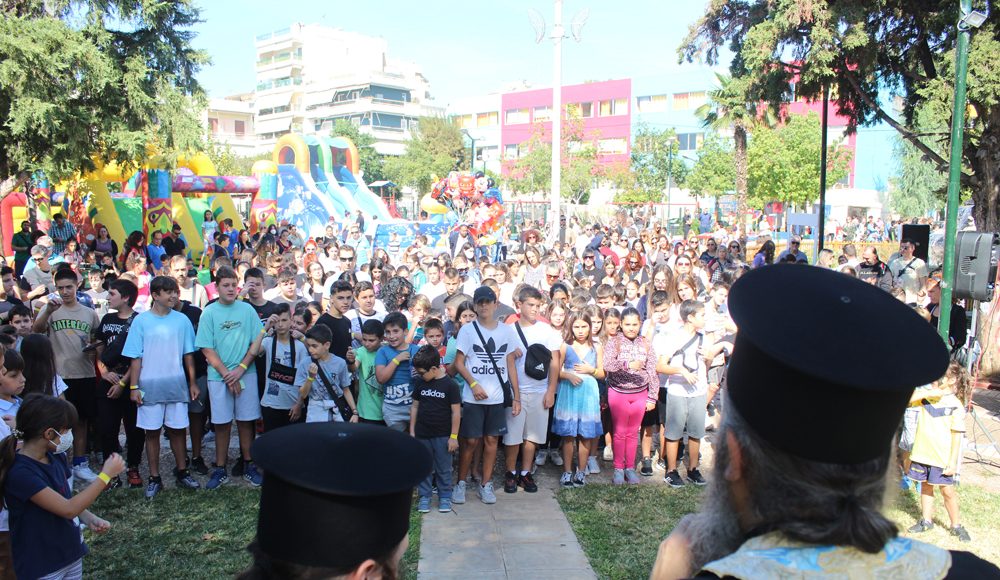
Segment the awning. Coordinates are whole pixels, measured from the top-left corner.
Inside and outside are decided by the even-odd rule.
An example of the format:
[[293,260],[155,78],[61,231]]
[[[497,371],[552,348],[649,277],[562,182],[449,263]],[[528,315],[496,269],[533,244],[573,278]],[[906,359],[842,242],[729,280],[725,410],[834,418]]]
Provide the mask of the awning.
[[326,90],[306,93],[304,97],[304,103],[306,107],[318,106],[329,103],[332,101],[338,89],[330,89]]
[[283,93],[270,95],[257,96],[254,107],[257,111],[290,105],[292,94],[291,92],[287,92]]
[[290,130],[292,120],[290,116],[278,119],[266,120],[258,119],[255,124],[255,133],[258,135],[276,133]]
[[374,187],[386,187],[384,186],[392,187],[396,187],[396,184],[390,181],[380,180],[381,181],[376,181],[369,184],[369,188]]

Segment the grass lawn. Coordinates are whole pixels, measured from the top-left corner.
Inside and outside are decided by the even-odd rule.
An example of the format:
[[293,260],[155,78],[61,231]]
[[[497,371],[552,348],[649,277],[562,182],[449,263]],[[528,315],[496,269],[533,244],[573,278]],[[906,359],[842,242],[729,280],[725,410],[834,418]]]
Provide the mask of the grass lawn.
[[[696,510],[701,490],[690,486],[677,490],[661,485],[644,485],[637,487],[616,487],[596,484],[577,489],[560,491],[557,496],[598,578],[611,580],[645,578],[651,569],[660,542],[683,516]],[[1000,515],[1000,495],[966,484],[959,491],[963,522],[974,540],[969,544],[962,544],[940,526],[947,526],[947,516],[939,498],[935,529],[920,536],[921,540],[948,549],[968,550],[992,562],[1000,564],[1000,544],[992,534]],[[915,523],[919,516],[919,504],[916,492],[902,492],[887,513],[904,530]]]
[[[259,497],[259,491],[245,486],[231,485],[212,492],[202,491],[191,493],[168,489],[152,501],[145,501],[141,490],[120,489],[102,495],[92,508],[93,512],[110,521],[113,527],[106,535],[98,536],[87,532],[86,539],[91,552],[85,560],[85,573],[88,578],[231,578],[250,564],[250,557],[246,547],[255,535]],[[411,515],[410,546],[404,557],[402,578],[416,579],[419,556],[421,517],[414,511]]]

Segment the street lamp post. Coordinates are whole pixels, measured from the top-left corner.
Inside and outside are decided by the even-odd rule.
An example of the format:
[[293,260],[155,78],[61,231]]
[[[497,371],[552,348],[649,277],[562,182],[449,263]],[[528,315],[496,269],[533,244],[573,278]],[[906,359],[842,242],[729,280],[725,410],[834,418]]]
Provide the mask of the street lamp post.
[[476,139],[465,129],[463,129],[462,132],[465,136],[469,138],[471,143],[470,150],[471,154],[470,159],[470,173],[475,173],[475,145]]
[[671,203],[672,177],[673,147],[673,142],[671,139],[668,143],[668,167],[666,200],[667,206],[667,211],[666,216],[668,227],[668,234],[669,232],[669,227]]

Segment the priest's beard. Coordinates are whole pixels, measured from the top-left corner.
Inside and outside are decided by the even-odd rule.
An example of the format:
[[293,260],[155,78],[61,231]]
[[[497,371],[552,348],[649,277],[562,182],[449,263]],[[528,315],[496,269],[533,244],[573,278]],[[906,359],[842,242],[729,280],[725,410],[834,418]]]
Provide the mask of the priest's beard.
[[691,569],[695,573],[709,563],[733,553],[741,546],[746,536],[741,529],[732,496],[729,482],[725,479],[725,471],[729,461],[725,428],[719,434],[713,473],[702,501],[702,507],[699,512],[684,519],[684,531],[691,545]]

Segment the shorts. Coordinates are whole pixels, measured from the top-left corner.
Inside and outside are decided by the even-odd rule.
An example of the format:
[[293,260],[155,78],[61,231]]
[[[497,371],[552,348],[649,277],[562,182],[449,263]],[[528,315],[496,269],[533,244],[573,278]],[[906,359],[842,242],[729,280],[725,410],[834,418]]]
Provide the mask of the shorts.
[[947,476],[943,475],[943,469],[939,467],[923,464],[915,462],[911,462],[910,469],[908,473],[909,478],[915,481],[921,482],[925,482],[931,485],[939,485],[950,486],[955,484],[955,480],[954,475]]
[[216,424],[230,424],[233,420],[240,421],[255,421],[261,418],[260,403],[256,386],[256,373],[247,372],[243,375],[242,380],[245,386],[238,397],[233,394],[222,380],[208,380],[209,402],[211,409],[211,423]]
[[504,437],[503,444],[507,446],[518,446],[526,440],[539,445],[544,444],[548,438],[549,409],[545,409],[543,403],[545,391],[537,393],[520,392],[520,411],[517,416],[512,416],[512,409],[505,409],[507,431]]
[[67,401],[73,404],[76,409],[79,419],[84,420],[97,417],[96,396],[96,378],[93,377],[89,378],[64,379],[67,389],[64,394]]
[[338,410],[335,406],[330,406],[315,400],[310,400],[308,407],[306,409],[306,423],[329,422],[343,422]]
[[461,437],[468,439],[478,439],[485,436],[497,437],[506,434],[507,430],[506,416],[507,412],[502,403],[494,404],[486,404],[464,403],[462,409],[462,418],[459,433]]
[[199,414],[204,412],[209,398],[207,376],[203,376],[196,379],[196,383],[199,389],[199,394],[197,399],[188,403],[188,413],[194,413]]
[[186,429],[189,425],[188,410],[188,402],[176,402],[174,403],[144,404],[138,406],[137,411],[136,427],[149,431],[155,431],[165,426],[171,429]]
[[689,438],[700,439],[705,436],[706,408],[706,395],[699,395],[688,397],[672,395],[667,393],[664,427],[664,438],[673,441],[680,440],[686,433]]

